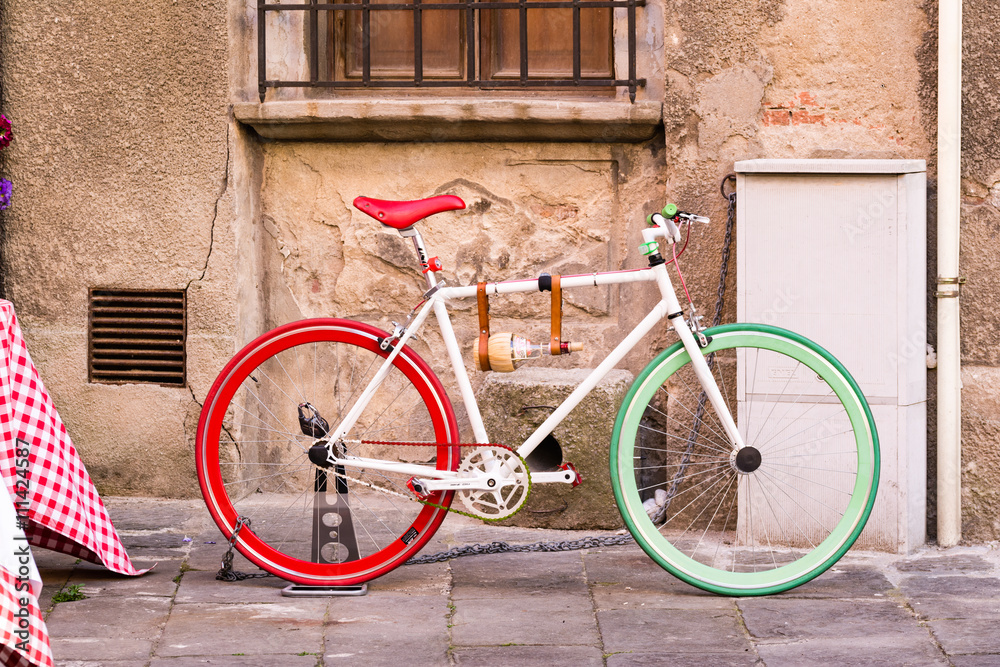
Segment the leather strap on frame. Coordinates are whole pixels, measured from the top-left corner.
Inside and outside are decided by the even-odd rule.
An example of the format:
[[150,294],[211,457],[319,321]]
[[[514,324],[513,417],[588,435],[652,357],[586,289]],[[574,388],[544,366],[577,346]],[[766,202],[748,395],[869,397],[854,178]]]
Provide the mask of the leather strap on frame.
[[479,337],[477,347],[476,361],[480,370],[485,371],[491,371],[491,366],[489,361],[488,346],[488,342],[490,334],[489,325],[489,304],[485,282],[479,282],[477,285],[477,300],[479,324]]
[[550,355],[561,355],[561,345],[562,341],[561,336],[562,300],[561,293],[561,278],[559,275],[551,276],[551,326]]

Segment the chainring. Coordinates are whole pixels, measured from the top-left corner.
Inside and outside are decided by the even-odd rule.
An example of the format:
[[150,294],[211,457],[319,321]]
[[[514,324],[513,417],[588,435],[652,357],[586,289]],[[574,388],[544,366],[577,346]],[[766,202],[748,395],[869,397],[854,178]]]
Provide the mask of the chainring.
[[459,465],[459,474],[480,475],[487,474],[496,486],[489,489],[458,490],[456,494],[471,515],[487,521],[497,521],[511,517],[522,508],[530,495],[531,479],[526,461],[511,449],[501,446],[486,445],[477,447],[465,457]]

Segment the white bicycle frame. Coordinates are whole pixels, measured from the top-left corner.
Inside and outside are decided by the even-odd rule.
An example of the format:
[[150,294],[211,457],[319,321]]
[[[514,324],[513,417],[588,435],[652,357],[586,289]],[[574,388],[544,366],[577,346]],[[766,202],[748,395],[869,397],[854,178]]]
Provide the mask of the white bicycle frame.
[[[489,444],[489,440],[447,309],[448,300],[477,297],[477,286],[448,287],[438,283],[432,270],[425,274],[428,288],[426,301],[408,324],[396,330],[391,352],[344,419],[325,437],[316,442],[328,445],[330,463],[348,467],[390,471],[419,478],[427,491],[491,488],[498,480],[490,474],[471,476],[418,464],[409,464],[334,453],[332,444],[342,440],[354,425],[371,397],[391,370],[392,362],[433,310],[437,320],[477,444]],[[745,445],[689,324],[684,316],[664,262],[648,267],[630,270],[561,276],[561,288],[568,289],[639,282],[655,282],[661,293],[661,300],[529,437],[515,450],[520,457],[527,457],[656,324],[666,317],[680,338],[691,359],[693,370],[722,423],[734,453]],[[539,290],[537,279],[517,279],[486,284],[486,295],[496,295],[534,292]],[[642,231],[644,242],[649,243],[664,237],[671,244],[680,239],[673,223],[662,222]],[[571,469],[552,472],[529,472],[532,483],[573,483],[577,479],[575,471]],[[405,237],[411,237],[422,266],[427,267],[427,253],[420,235],[414,227],[399,232]]]

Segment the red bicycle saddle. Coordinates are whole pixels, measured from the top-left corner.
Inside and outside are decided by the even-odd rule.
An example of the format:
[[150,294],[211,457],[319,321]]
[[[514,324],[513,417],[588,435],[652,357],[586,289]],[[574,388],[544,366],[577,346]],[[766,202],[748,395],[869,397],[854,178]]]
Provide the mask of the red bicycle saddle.
[[422,219],[437,213],[465,208],[465,202],[455,195],[442,195],[419,200],[407,201],[392,201],[375,199],[359,196],[353,201],[353,205],[358,209],[374,218],[383,224],[399,230],[407,228]]

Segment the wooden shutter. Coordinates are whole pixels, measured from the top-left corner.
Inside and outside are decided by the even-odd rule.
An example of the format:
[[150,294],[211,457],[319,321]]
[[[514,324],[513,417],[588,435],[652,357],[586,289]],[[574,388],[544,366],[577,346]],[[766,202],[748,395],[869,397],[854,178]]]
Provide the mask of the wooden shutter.
[[[527,11],[528,78],[573,78],[573,9],[537,9]],[[483,60],[486,64],[484,78],[518,78],[520,74],[520,35],[519,9],[483,11]],[[581,75],[585,78],[613,78],[611,36],[612,8],[581,9]]]
[[[415,69],[414,36],[414,12],[407,10],[388,10],[370,12],[371,74],[373,78],[413,78]],[[464,76],[464,32],[461,12],[457,10],[429,10],[421,12],[422,32],[423,78],[458,78]],[[361,78],[363,71],[363,41],[362,16],[360,11],[350,11],[344,21],[342,43],[348,47],[343,57],[346,78]],[[398,0],[373,0],[372,5],[392,3]],[[422,0],[422,4],[431,4],[448,0]]]

